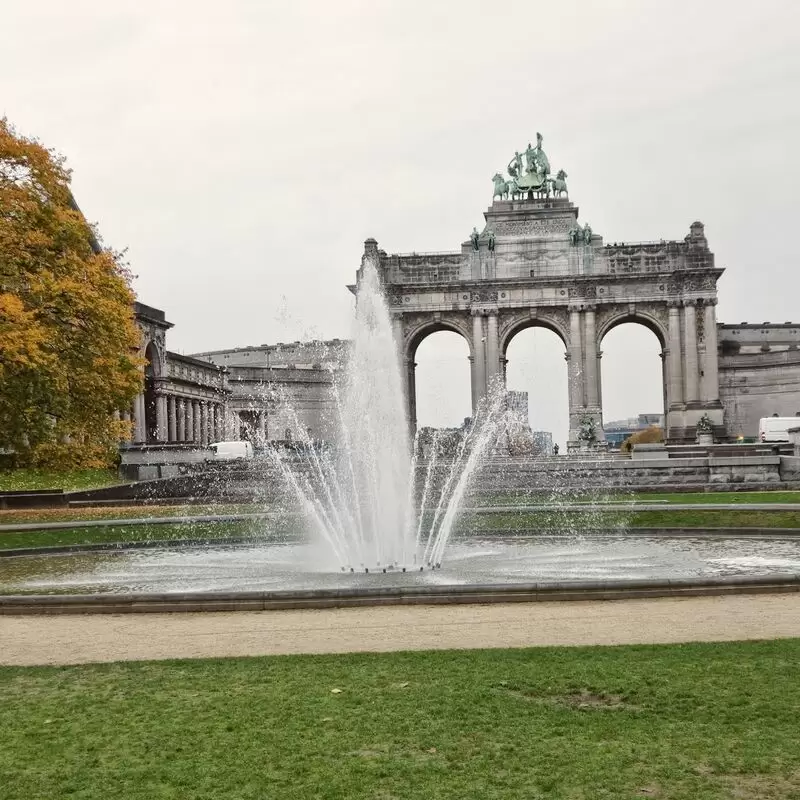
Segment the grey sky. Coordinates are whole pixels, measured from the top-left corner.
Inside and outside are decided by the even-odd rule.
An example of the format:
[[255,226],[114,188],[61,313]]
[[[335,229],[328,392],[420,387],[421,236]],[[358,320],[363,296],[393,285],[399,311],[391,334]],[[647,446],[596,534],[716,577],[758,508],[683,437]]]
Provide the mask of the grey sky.
[[[175,324],[169,347],[186,352],[316,336],[347,336],[352,301],[343,284],[351,282],[367,235],[391,252],[457,249],[492,199],[490,176],[541,129],[552,166],[568,170],[570,196],[595,230],[609,242],[683,237],[694,218],[704,221],[711,248],[728,271],[722,280],[719,318],[725,321],[797,320],[800,173],[795,144],[800,138],[800,5],[795,0],[670,2],[380,2],[375,0],[275,3],[262,0],[123,2],[41,0],[4,7],[6,35],[0,55],[0,113],[69,157],[77,200],[113,247],[127,247],[141,300],[164,309]],[[634,354],[640,342],[658,352],[651,333],[621,331],[604,357],[606,419],[659,408],[658,364]],[[438,416],[459,416],[459,384],[446,334],[419,355],[440,360],[419,370],[443,375],[444,399],[434,404]],[[539,386],[533,424],[544,428],[562,425],[551,388],[563,379],[564,364],[555,361],[518,379]],[[420,379],[421,404],[435,417],[430,388]]]

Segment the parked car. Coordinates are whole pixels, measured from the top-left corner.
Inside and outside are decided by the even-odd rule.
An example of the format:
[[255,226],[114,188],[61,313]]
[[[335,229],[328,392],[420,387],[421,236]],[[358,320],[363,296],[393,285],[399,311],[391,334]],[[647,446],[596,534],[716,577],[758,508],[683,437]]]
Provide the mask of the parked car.
[[248,460],[253,458],[254,454],[252,444],[246,441],[226,441],[209,444],[208,449],[209,454],[207,460]]

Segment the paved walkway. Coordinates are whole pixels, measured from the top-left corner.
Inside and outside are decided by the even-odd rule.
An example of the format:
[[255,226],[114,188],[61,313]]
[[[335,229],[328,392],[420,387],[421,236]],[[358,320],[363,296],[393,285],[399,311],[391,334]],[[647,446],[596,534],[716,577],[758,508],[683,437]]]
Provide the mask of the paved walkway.
[[800,637],[800,592],[782,594],[594,602],[528,603],[493,605],[407,606],[267,612],[148,614],[28,617],[0,617],[0,665],[70,664],[107,661],[289,654],[566,645],[664,643]]

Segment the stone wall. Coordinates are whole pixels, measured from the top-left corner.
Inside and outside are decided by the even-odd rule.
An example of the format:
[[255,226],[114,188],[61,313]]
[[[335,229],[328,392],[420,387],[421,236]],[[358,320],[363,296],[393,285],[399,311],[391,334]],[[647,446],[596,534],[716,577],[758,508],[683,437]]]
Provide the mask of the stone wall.
[[720,399],[724,406],[726,427],[730,438],[758,436],[759,418],[775,415],[782,416],[794,416],[800,413],[800,327],[789,323],[752,325],[744,322],[740,325],[719,325],[720,354],[719,365]]

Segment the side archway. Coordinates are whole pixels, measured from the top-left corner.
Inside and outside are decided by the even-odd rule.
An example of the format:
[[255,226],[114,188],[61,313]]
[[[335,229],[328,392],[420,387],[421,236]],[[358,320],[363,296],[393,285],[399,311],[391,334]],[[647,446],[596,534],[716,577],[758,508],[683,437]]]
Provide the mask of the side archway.
[[144,371],[144,405],[145,439],[146,443],[153,443],[159,439],[156,386],[156,379],[161,378],[164,370],[159,349],[153,341],[148,341],[144,351],[145,364]]
[[602,355],[600,373],[600,394],[606,440],[611,448],[618,448],[627,437],[637,430],[656,425],[666,432],[667,382],[665,357],[666,333],[658,320],[648,315],[628,315],[616,316],[600,328],[598,335],[598,354]]
[[413,330],[407,338],[404,350],[409,417],[412,430],[422,427],[460,427],[472,413],[471,390],[471,342],[459,325],[447,322],[437,321]]

